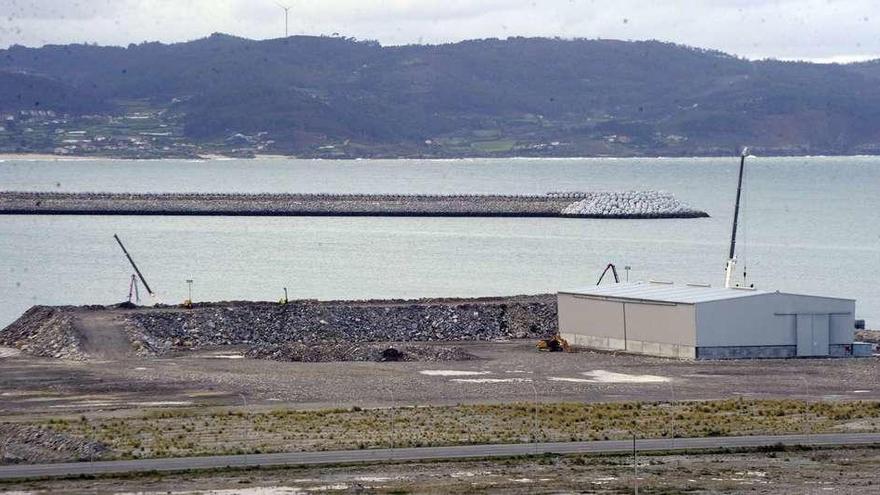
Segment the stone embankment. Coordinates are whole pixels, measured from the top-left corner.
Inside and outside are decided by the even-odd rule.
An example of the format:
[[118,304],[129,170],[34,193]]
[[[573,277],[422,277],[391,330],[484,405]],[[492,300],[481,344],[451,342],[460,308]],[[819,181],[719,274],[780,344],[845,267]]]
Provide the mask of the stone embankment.
[[35,355],[65,358],[82,358],[84,345],[80,329],[89,327],[89,320],[99,319],[118,326],[131,342],[133,351],[142,355],[161,355],[170,351],[229,345],[244,345],[252,349],[254,356],[271,357],[272,349],[289,349],[279,359],[292,360],[297,355],[291,343],[347,344],[464,341],[544,337],[556,333],[556,298],[552,295],[489,298],[358,301],[293,301],[285,305],[263,302],[198,303],[194,308],[160,307],[130,309],[116,306],[79,308],[71,307],[34,307],[0,333],[0,344],[13,346]]
[[680,202],[671,194],[654,191],[631,191],[627,192],[598,192],[548,193],[544,195],[391,195],[369,194],[194,194],[184,193],[162,194],[16,192],[0,192],[0,214],[29,214],[150,215],[285,216],[385,216],[534,217],[621,218],[684,218],[707,217],[707,213],[692,208]]

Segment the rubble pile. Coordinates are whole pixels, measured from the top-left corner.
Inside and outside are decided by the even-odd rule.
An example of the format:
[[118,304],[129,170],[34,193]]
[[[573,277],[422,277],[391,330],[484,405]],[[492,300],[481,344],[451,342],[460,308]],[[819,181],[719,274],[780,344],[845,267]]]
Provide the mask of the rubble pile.
[[251,347],[244,355],[249,358],[266,359],[295,362],[325,362],[358,361],[386,362],[391,361],[420,361],[424,362],[457,361],[476,359],[476,357],[457,347],[438,345],[431,345],[411,343],[400,344],[378,343],[349,343],[341,342],[324,344],[320,343],[288,342],[279,346],[263,344]]
[[72,314],[64,307],[34,306],[27,311],[18,319],[0,332],[0,344],[17,348],[23,351],[37,356],[79,360],[84,359],[78,335],[74,328]]
[[125,316],[130,334],[136,341],[136,346],[149,353],[161,354],[175,348],[196,348],[205,346],[246,345],[276,347],[292,342],[315,343],[418,342],[482,340],[544,337],[556,333],[556,300],[552,295],[486,299],[348,302],[293,301],[286,305],[267,303],[215,303],[199,305],[188,311],[169,311],[155,310],[131,312]]
[[[120,331],[127,336],[136,354],[147,356],[161,355],[171,350],[233,345],[254,347],[254,354],[265,354],[288,343],[338,343],[347,344],[493,340],[497,339],[542,338],[555,334],[557,325],[556,298],[551,295],[488,298],[348,301],[293,300],[287,304],[263,302],[233,302],[199,303],[191,309],[183,309],[176,306],[130,307],[120,305],[110,306],[57,307],[37,306],[31,308],[12,324],[0,331],[0,346],[14,347],[33,355],[78,360],[86,359],[80,325],[85,320],[111,311]],[[435,356],[422,355],[417,348],[410,348],[411,355],[427,359],[447,359],[439,354]],[[293,355],[296,347],[291,347],[287,352]]]

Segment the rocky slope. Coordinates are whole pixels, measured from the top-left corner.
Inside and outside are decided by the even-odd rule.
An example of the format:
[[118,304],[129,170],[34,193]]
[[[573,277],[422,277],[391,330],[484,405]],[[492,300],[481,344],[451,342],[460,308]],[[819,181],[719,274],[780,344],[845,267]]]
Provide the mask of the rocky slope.
[[69,359],[80,359],[84,357],[81,346],[81,342],[73,324],[73,308],[63,307],[33,306],[18,319],[0,332],[0,344],[14,347],[31,354],[39,356]]

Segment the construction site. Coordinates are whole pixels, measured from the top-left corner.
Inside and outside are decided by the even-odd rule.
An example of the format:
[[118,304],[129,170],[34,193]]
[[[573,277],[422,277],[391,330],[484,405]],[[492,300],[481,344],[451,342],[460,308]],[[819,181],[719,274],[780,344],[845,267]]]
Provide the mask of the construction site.
[[[880,361],[876,354],[880,333],[864,329],[854,300],[755,289],[736,259],[738,192],[724,286],[621,281],[616,264],[609,263],[594,285],[545,294],[463,298],[340,300],[291,300],[285,287],[280,301],[197,302],[191,295],[178,304],[145,304],[156,294],[119,235],[112,236],[131,271],[126,301],[112,305],[34,306],[0,332],[0,490],[109,492],[113,487],[182,493],[188,485],[240,492],[241,485],[255,483],[253,493],[300,493],[349,490],[381,493],[501,491],[515,493],[591,488],[613,494],[643,486],[672,491],[777,493],[779,489],[806,490],[828,482],[864,488],[874,487],[880,440]],[[829,464],[849,466],[846,476],[822,471]]]

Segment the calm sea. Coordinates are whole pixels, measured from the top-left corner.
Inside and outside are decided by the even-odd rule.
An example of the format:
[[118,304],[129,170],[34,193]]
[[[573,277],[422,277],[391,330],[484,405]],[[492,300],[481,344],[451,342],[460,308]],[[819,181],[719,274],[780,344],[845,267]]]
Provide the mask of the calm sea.
[[[593,284],[607,262],[630,267],[629,280],[653,279],[719,284],[722,280],[735,192],[737,159],[701,158],[693,159],[522,159],[317,161],[277,159],[206,161],[0,161],[0,190],[152,192],[267,192],[544,193],[548,191],[662,189],[711,214],[709,219],[640,220],[425,218],[292,218],[72,217],[0,216],[0,328],[34,304],[106,304],[127,299],[131,269],[111,237],[118,232],[162,302],[175,303],[186,298],[186,279],[192,279],[194,300],[279,299],[287,286],[291,298],[346,299],[437,296],[481,296],[547,292]],[[759,158],[748,161],[743,222],[738,241],[752,281],[759,288],[857,298],[857,316],[880,327],[880,157]]]

